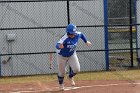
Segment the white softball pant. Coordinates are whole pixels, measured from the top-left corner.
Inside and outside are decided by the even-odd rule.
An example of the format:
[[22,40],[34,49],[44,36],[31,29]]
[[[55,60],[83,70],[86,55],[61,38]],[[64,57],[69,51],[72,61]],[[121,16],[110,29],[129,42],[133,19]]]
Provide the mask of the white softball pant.
[[74,52],[74,54],[72,56],[68,57],[64,57],[58,54],[57,53],[57,57],[58,71],[58,76],[63,77],[64,77],[65,73],[65,70],[68,63],[69,65],[75,74],[76,73],[80,72],[80,66],[76,52]]

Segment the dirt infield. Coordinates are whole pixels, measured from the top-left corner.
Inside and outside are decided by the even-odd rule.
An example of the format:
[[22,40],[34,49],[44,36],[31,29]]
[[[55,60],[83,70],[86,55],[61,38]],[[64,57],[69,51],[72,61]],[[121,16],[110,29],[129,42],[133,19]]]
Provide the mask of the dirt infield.
[[0,93],[140,93],[140,81],[135,81],[131,82],[127,81],[118,81],[108,80],[110,81],[106,80],[102,80],[98,81],[76,81],[76,85],[75,87],[71,87],[68,80],[67,82],[66,80],[65,85],[65,89],[66,90],[62,91],[59,90],[57,81],[47,82],[43,82],[37,81],[32,83],[20,84],[0,84]]

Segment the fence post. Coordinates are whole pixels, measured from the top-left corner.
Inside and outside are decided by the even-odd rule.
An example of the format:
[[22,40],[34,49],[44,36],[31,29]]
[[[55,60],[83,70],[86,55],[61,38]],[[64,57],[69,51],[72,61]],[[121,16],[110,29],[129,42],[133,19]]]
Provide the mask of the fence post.
[[105,50],[106,63],[106,69],[108,72],[109,68],[109,57],[108,44],[108,9],[107,11],[108,4],[108,0],[104,0],[104,23],[105,27],[104,25],[105,34],[104,32],[105,38],[105,48],[106,52]]
[[[2,62],[1,59],[1,55],[0,57],[0,76],[2,76],[1,74],[2,70],[1,72],[1,66]],[[0,54],[1,54],[1,53],[0,52]]]
[[129,22],[130,26],[130,50],[131,62],[131,67],[133,67],[133,37],[132,33],[133,35],[132,30],[132,5],[131,4],[132,0],[129,0],[129,5],[130,9],[129,13],[130,11],[129,20],[130,24]]
[[69,0],[67,0],[67,12],[68,24],[70,23],[70,18],[69,5]]

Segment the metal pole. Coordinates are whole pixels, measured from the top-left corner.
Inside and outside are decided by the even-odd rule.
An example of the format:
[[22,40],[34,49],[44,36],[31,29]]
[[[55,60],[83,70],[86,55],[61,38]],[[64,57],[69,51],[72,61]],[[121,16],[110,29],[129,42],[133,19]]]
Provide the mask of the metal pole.
[[[2,74],[1,63],[2,63],[1,60],[1,56],[0,57],[0,76],[2,76],[2,75],[1,72]],[[1,54],[1,51],[0,53]]]
[[131,15],[129,15],[130,29],[130,51],[131,63],[131,67],[133,67],[133,39],[132,26],[132,3],[131,5],[132,1],[133,0],[129,0],[130,13],[129,14]]
[[69,4],[69,0],[67,0],[67,12],[68,24],[70,23],[70,17]]

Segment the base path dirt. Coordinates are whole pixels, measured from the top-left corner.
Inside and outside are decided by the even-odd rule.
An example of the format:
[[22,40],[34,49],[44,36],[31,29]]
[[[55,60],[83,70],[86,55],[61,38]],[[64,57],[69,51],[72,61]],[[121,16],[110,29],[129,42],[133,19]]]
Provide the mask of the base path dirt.
[[30,83],[12,84],[0,84],[0,93],[140,93],[140,81],[118,81],[114,80],[116,81],[110,80],[101,80],[97,81],[93,80],[95,81],[76,81],[76,86],[73,87],[71,86],[69,81],[66,81],[65,84],[65,89],[64,91],[60,91],[59,88],[58,82],[56,81],[49,82],[45,81],[47,82],[42,82],[38,81]]

